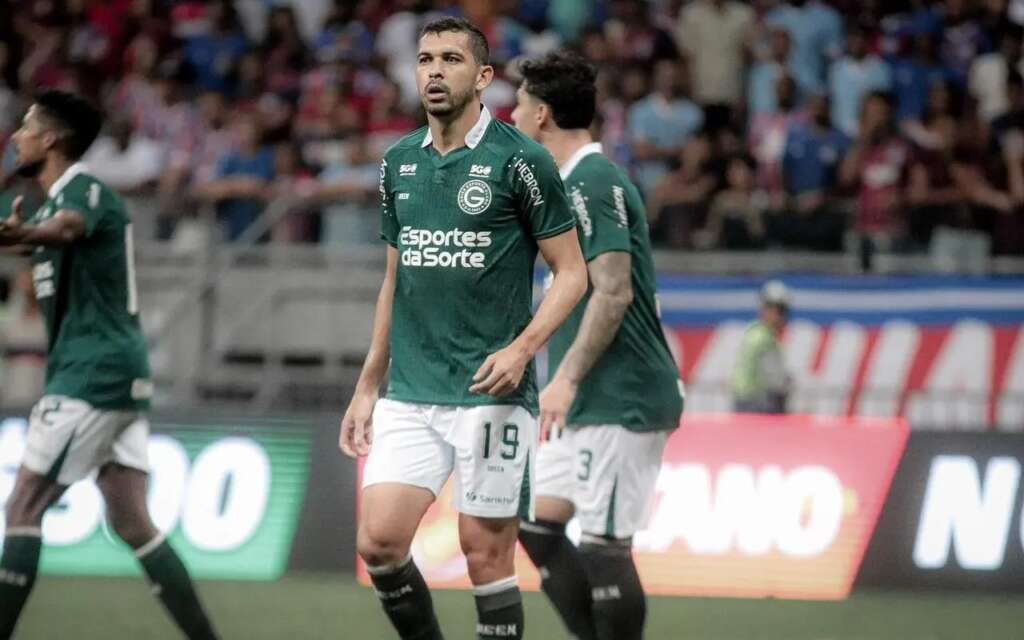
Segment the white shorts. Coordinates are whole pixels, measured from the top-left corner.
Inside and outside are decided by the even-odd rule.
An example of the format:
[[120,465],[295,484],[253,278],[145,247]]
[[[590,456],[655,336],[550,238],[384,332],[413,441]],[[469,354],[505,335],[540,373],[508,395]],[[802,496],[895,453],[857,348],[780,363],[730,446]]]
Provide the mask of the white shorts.
[[571,429],[553,429],[550,440],[541,444],[537,457],[537,476],[536,495],[562,499],[573,503],[583,534],[623,539],[631,537],[647,523],[664,450],[671,432],[632,432],[619,425],[602,425]]
[[454,470],[456,482],[452,506],[462,514],[488,518],[533,517],[532,477],[538,436],[536,419],[525,408],[509,405],[465,407],[417,404],[381,399],[376,404],[373,415],[373,438],[371,450],[364,468],[363,487],[381,483],[397,483],[426,488],[437,497]]
[[134,410],[100,410],[81,400],[63,396],[45,396],[36,404],[31,413],[23,465],[30,471],[46,476],[58,484],[70,485],[84,478],[94,470],[109,462],[113,462],[148,472],[148,449],[149,423],[144,414]]

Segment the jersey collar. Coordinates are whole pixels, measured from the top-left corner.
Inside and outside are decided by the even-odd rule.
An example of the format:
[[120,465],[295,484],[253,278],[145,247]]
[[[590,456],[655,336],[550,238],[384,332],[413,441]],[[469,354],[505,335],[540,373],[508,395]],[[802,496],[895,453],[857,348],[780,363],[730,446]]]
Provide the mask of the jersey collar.
[[[465,140],[465,145],[471,149],[475,149],[479,144],[492,120],[492,116],[486,106],[483,106],[478,120],[467,134]],[[427,132],[421,145],[422,149],[432,144],[432,133],[428,127]]]
[[76,177],[80,174],[84,173],[88,170],[83,162],[76,162],[67,168],[63,174],[52,184],[48,192],[48,198],[54,198]]
[[571,174],[582,160],[587,156],[596,153],[598,154],[603,153],[602,145],[598,142],[593,142],[585,145],[576,151],[566,164],[560,168],[560,175],[562,180],[566,180]]

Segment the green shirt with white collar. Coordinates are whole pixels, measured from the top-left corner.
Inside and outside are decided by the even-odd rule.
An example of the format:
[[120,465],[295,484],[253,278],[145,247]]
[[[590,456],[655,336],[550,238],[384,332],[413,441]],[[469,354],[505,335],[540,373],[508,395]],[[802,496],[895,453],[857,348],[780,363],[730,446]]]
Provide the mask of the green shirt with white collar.
[[83,164],[74,164],[49,189],[47,200],[26,223],[40,224],[62,210],[74,211],[84,219],[86,234],[73,243],[62,247],[37,247],[32,254],[35,293],[43,312],[48,335],[48,361],[45,394],[72,397],[104,410],[140,410],[148,407],[152,391],[146,343],[139,322],[131,224],[121,200],[115,192],[87,173]]
[[433,146],[429,128],[424,127],[403,138],[387,152],[381,166],[382,238],[400,252],[390,334],[391,358],[387,398],[413,403],[462,406],[512,404],[537,412],[535,369],[531,362],[518,389],[504,399],[469,393],[473,377],[488,355],[509,345],[531,322],[533,273],[539,241],[571,230],[575,225],[558,171],[548,151],[511,126],[493,119],[485,107],[462,147],[441,156]]
[[[580,148],[561,170],[571,205],[578,219],[578,231],[584,256],[588,262],[607,252],[630,253],[633,298],[615,338],[582,381],[567,421],[570,427],[617,425],[639,432],[670,430],[678,427],[683,407],[683,386],[662,327],[656,295],[655,272],[644,206],[640,194],[621,169],[604,156],[598,142]],[[566,322],[554,333],[549,346],[549,377],[553,377],[576,337],[592,292],[591,288]]]

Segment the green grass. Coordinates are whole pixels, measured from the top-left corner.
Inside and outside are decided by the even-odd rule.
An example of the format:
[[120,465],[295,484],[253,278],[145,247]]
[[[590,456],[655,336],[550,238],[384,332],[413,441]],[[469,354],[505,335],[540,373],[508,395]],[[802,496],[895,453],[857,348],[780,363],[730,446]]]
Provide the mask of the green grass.
[[[952,593],[871,592],[860,593],[840,603],[654,598],[650,604],[647,640],[1005,640],[1024,637],[1024,599],[1018,597],[974,596]],[[350,576],[295,575],[276,583],[201,582],[200,591],[225,640],[286,639],[384,640],[394,638],[371,591],[356,585]],[[179,638],[141,580],[67,578],[41,577],[19,627],[19,640],[175,639]],[[464,592],[437,592],[434,599],[448,640],[473,640],[474,609],[471,596]],[[538,595],[527,594],[527,637],[533,640],[560,640],[566,638],[546,601]]]

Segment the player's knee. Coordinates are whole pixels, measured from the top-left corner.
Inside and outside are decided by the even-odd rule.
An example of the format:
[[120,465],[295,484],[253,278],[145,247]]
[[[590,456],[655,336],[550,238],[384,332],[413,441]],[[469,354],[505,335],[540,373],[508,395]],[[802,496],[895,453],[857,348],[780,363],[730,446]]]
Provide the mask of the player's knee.
[[357,534],[357,553],[368,566],[377,567],[392,565],[397,565],[408,557],[410,545],[410,541],[400,540],[396,536],[381,532],[376,532],[361,526]]
[[510,544],[502,539],[475,538],[462,541],[462,549],[466,558],[469,575],[476,584],[491,582],[510,575],[510,571],[514,570],[514,560],[515,546],[514,541]]
[[109,522],[111,527],[119,538],[132,548],[136,549],[143,546],[152,541],[158,532],[147,517],[110,513]]

